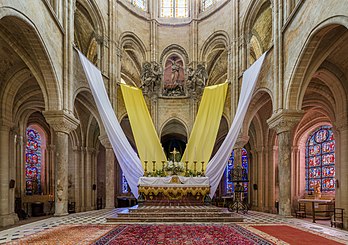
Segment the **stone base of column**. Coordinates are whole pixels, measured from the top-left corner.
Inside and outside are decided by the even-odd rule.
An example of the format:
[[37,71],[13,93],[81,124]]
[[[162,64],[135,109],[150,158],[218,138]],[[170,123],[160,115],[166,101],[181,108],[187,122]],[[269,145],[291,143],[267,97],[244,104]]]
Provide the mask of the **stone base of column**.
[[70,213],[55,213],[53,216],[57,217],[66,216]]
[[0,227],[4,227],[6,226],[13,225],[19,221],[18,215],[16,213],[12,213],[12,214],[5,215],[1,215],[0,218]]
[[86,206],[85,211],[90,211],[94,210],[93,207],[87,207]]

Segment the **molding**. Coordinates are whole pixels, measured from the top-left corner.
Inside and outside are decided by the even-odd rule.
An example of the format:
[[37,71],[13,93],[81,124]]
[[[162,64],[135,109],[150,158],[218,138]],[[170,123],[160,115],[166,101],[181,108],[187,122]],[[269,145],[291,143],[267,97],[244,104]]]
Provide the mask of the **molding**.
[[76,119],[74,115],[70,113],[65,110],[61,110],[57,111],[44,111],[43,114],[46,120],[53,129],[57,132],[62,132],[68,134],[72,131],[76,129],[80,123],[81,122],[77,119]]

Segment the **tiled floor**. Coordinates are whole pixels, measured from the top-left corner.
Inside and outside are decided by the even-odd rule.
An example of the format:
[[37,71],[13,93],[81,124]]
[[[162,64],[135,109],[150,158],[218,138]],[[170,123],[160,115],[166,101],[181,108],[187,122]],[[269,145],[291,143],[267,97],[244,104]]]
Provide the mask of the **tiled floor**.
[[[64,224],[102,224],[106,223],[106,217],[114,215],[119,212],[125,209],[123,208],[119,209],[109,210],[99,210],[75,214],[71,214],[63,217],[50,217],[46,219],[37,221],[5,230],[0,231],[0,243],[3,243],[16,240],[17,239],[37,232]],[[348,231],[345,231],[317,223],[313,223],[309,220],[292,218],[284,218],[277,215],[257,212],[249,211],[248,214],[235,214],[244,217],[244,223],[257,224],[291,224],[299,228],[303,227],[317,232],[321,232],[339,238],[348,242]]]

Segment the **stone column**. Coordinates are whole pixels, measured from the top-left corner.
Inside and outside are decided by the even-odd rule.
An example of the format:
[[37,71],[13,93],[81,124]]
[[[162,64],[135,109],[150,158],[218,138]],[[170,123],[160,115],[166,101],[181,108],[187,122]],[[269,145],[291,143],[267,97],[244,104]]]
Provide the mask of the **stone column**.
[[80,184],[81,174],[80,169],[80,165],[81,147],[80,146],[76,146],[73,148],[74,156],[74,173],[73,184],[75,188],[74,189],[74,197],[76,212],[80,212],[81,206],[80,191],[81,189]]
[[336,147],[338,157],[336,157],[337,161],[336,166],[336,171],[340,174],[335,178],[337,179],[338,187],[336,187],[336,194],[337,196],[336,201],[337,199],[336,207],[340,208],[344,208],[344,216],[343,225],[346,230],[348,227],[348,177],[347,179],[348,173],[348,153],[347,149],[348,141],[348,125],[346,120],[345,123],[336,126],[337,130],[339,133],[339,139],[336,143],[337,149]]
[[10,206],[10,198],[14,198],[13,195],[10,195],[9,183],[10,179],[10,147],[9,149],[10,141],[10,127],[6,125],[0,125],[0,146],[1,144],[0,151],[0,226],[6,226],[15,224],[18,220],[17,215],[13,211],[13,207]]
[[95,150],[94,148],[86,147],[85,172],[84,180],[85,184],[85,201],[86,211],[88,211],[92,210],[92,186],[93,185],[92,180],[93,176],[92,175],[92,154],[93,154]]
[[99,137],[101,143],[105,148],[106,152],[105,156],[106,162],[105,171],[106,169],[105,180],[105,187],[106,185],[105,192],[106,199],[105,202],[105,208],[110,209],[108,208],[112,209],[115,208],[115,177],[114,179],[115,173],[115,156],[111,145],[109,140],[106,135]]
[[56,147],[55,166],[55,216],[62,216],[68,214],[68,145],[69,133],[73,130],[77,128],[79,122],[73,115],[68,113],[65,111],[45,111],[44,114],[46,120],[55,131],[55,143]]
[[278,149],[279,158],[278,156],[279,165],[278,163],[279,173],[279,214],[283,216],[291,216],[291,201],[292,197],[291,188],[291,145],[291,131],[296,123],[297,124],[302,117],[303,112],[282,110],[275,114],[269,119],[267,121],[270,127],[276,130],[278,138]]
[[80,211],[86,211],[86,204],[85,197],[86,185],[85,180],[86,176],[85,171],[85,147],[83,146],[81,147],[80,156],[80,181],[79,179],[80,187],[80,196],[79,194],[80,202]]

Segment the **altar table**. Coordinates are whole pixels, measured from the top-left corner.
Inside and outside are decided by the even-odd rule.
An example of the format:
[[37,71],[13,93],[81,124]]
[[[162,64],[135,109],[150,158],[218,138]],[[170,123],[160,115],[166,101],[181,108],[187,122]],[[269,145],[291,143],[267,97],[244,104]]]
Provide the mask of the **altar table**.
[[202,202],[203,202],[204,197],[210,193],[210,185],[208,177],[189,177],[177,176],[173,176],[161,177],[141,177],[138,182],[139,194],[144,196],[146,200],[152,200],[158,198],[164,198],[168,200],[181,200],[185,198],[195,197],[193,198]]
[[315,218],[315,204],[328,205],[334,205],[334,201],[332,200],[316,199],[299,199],[298,202],[303,203],[311,203],[312,205],[312,215],[313,223],[316,223]]

